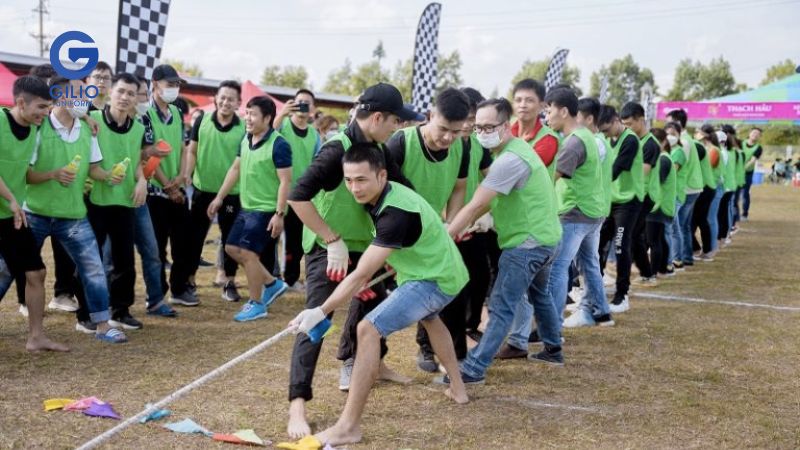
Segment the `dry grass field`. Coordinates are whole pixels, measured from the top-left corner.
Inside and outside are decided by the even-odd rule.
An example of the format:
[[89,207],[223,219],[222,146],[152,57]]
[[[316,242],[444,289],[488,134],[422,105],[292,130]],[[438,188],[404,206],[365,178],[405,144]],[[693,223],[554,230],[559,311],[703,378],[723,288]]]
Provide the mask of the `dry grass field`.
[[[550,368],[522,360],[498,362],[489,371],[486,385],[469,389],[473,401],[464,407],[451,404],[427,375],[415,370],[413,328],[390,338],[389,364],[415,380],[408,386],[380,384],[372,393],[364,417],[364,441],[350,449],[703,448],[800,448],[800,194],[800,190],[781,186],[755,187],[752,217],[713,263],[701,263],[652,289],[647,293],[724,301],[795,307],[787,310],[637,297],[635,287],[630,312],[615,316],[616,328],[565,330],[565,368]],[[48,313],[46,326],[52,336],[71,345],[71,354],[26,354],[26,322],[18,312],[13,289],[0,305],[0,448],[73,448],[117,423],[112,420],[89,418],[76,413],[42,411],[42,401],[46,398],[95,396],[113,403],[122,416],[130,416],[279,331],[303,306],[303,297],[293,293],[275,302],[267,319],[239,325],[231,320],[241,304],[225,303],[211,284],[213,269],[201,269],[198,278],[201,307],[181,310],[178,320],[145,317],[141,279],[134,314],[145,322],[144,330],[127,333],[132,340],[124,345],[106,345],[74,330],[74,317],[65,313]],[[287,389],[291,339],[287,339],[170,406],[175,420],[189,417],[212,431],[227,432],[251,427],[263,438],[278,442],[286,440]],[[338,389],[337,338],[326,342],[315,382],[315,400],[309,404],[314,430],[333,424],[346,398]],[[165,430],[157,423],[132,426],[109,442],[104,448],[145,449],[219,448],[228,446],[197,435],[180,435]],[[206,259],[213,260],[213,246],[206,247]]]

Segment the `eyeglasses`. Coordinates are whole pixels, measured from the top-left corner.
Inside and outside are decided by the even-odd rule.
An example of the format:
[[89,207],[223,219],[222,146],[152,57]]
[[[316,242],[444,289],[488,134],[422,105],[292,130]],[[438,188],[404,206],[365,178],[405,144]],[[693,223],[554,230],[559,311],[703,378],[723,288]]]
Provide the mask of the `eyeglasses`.
[[476,124],[473,128],[473,130],[477,133],[491,133],[495,131],[498,127],[502,126],[505,122],[502,122],[497,124],[491,125],[478,125]]
[[92,74],[92,78],[97,81],[104,82],[111,81],[112,77],[111,76],[93,75]]

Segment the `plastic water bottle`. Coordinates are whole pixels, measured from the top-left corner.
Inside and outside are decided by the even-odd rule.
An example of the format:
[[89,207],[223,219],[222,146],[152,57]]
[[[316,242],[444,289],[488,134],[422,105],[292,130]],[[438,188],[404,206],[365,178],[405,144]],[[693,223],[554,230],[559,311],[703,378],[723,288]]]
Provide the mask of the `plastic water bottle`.
[[65,170],[70,173],[75,175],[78,171],[80,167],[82,157],[78,154],[76,154],[72,160],[65,166]]
[[330,328],[333,322],[327,317],[319,323],[307,333],[312,343],[319,343]]
[[[112,168],[111,173],[111,177],[118,177],[126,174],[126,173],[131,161],[129,157],[126,157],[124,160],[116,164]],[[112,184],[109,178],[108,183],[109,185]]]

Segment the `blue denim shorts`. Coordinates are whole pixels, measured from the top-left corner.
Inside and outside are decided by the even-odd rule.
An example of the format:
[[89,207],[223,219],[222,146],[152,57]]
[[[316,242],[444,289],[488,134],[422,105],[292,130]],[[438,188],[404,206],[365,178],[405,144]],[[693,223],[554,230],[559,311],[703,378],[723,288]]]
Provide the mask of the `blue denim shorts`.
[[240,210],[229,233],[226,244],[251,251],[257,254],[261,254],[271,238],[269,233],[267,227],[272,217],[273,213]]
[[408,281],[396,289],[380,304],[376,308],[366,315],[365,320],[369,321],[384,338],[395,332],[403,329],[421,320],[431,319],[437,316],[455,297],[442,292],[434,281]]

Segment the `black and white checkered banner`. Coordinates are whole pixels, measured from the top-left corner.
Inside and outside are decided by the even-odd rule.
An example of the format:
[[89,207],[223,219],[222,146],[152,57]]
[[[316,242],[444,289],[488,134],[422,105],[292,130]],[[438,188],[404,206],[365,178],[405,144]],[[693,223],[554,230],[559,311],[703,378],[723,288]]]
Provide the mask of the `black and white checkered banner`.
[[564,69],[566,65],[566,61],[569,50],[567,49],[559,49],[553,56],[548,67],[545,78],[545,86],[548,91],[553,87],[561,82]]
[[608,75],[604,75],[601,81],[601,83],[598,101],[602,104],[604,104],[608,101],[609,95],[609,79]]
[[117,55],[116,72],[128,72],[149,80],[153,69],[159,61],[164,40],[170,3],[170,0],[120,0],[118,24]]
[[416,33],[412,81],[412,103],[417,112],[424,114],[429,110],[435,92],[437,80],[438,46],[438,37],[441,12],[441,3],[431,3],[425,8],[420,19]]

